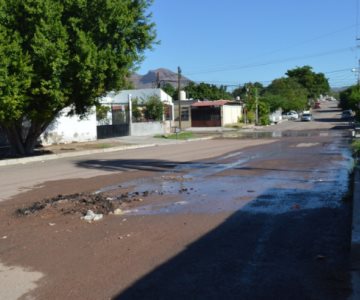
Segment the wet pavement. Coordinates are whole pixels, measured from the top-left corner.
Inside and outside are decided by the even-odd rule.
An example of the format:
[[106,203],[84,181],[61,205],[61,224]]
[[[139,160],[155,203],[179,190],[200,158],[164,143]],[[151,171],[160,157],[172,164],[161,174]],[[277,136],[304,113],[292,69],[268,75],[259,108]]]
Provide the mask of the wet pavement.
[[[3,238],[0,245],[3,262],[10,266],[28,266],[46,276],[31,296],[37,299],[209,299],[346,299],[353,293],[349,259],[351,224],[351,202],[348,195],[350,181],[349,174],[353,165],[349,147],[350,137],[347,126],[334,117],[334,109],[315,114],[315,122],[290,122],[249,132],[222,132],[214,140],[129,150],[13,166],[4,167],[0,195],[4,198],[21,193],[10,201],[4,201],[0,211],[3,222],[0,226]],[[67,195],[74,193],[87,201],[87,194],[96,192],[89,198],[120,202],[121,215],[107,215],[99,222],[88,224],[75,214],[65,214],[73,201]],[[12,216],[11,207],[41,199],[41,197],[56,197],[60,210],[19,217]]]
[[[140,193],[151,190],[151,195],[140,205],[127,211],[128,215],[201,214],[214,214],[218,212],[231,212],[230,216],[224,223],[189,246],[181,253],[141,279],[123,293],[119,294],[118,299],[132,299],[144,297],[148,299],[183,299],[187,297],[195,299],[346,299],[351,293],[351,279],[349,273],[349,259],[351,210],[350,203],[345,200],[349,186],[349,174],[353,163],[348,146],[350,136],[344,131],[319,131],[308,133],[294,132],[272,143],[235,152],[214,159],[180,164],[165,174],[124,184],[120,188],[131,188]],[[117,194],[119,186],[111,186],[101,191]]]
[[[249,150],[238,151],[207,161],[183,163],[179,164],[163,175],[132,181],[125,184],[105,187],[97,192],[111,192],[112,197],[121,194],[123,189],[131,189],[138,194],[148,193],[151,198],[158,198],[155,204],[146,204],[127,210],[127,214],[134,215],[149,215],[183,213],[213,213],[225,211],[232,212],[240,209],[256,213],[284,213],[297,209],[311,209],[325,207],[337,207],[342,203],[338,201],[347,193],[349,182],[348,174],[352,166],[352,158],[348,148],[344,146],[348,137],[347,133],[316,131],[305,134],[301,132],[283,133],[284,138],[275,143]],[[243,135],[237,137],[233,134],[231,138],[243,138]],[[306,143],[298,138],[307,138]],[[259,138],[255,132],[252,138]],[[328,195],[325,200],[324,194]]]

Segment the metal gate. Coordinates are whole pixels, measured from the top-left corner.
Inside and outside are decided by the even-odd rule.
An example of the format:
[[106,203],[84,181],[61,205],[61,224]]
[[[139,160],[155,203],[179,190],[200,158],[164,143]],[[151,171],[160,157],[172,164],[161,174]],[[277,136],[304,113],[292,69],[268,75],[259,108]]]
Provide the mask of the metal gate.
[[111,138],[115,137],[128,136],[130,132],[129,113],[129,109],[128,104],[110,104],[109,118],[107,120],[109,124],[97,125],[97,138],[100,139]]
[[191,119],[192,127],[220,127],[221,125],[221,108],[219,107],[205,106],[203,107],[192,107],[191,112]]

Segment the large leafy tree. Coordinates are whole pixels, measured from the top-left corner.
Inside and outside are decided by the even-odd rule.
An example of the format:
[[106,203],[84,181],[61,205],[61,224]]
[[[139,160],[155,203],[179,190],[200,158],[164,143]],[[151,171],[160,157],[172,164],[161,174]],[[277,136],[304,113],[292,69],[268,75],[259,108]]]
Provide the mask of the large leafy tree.
[[340,105],[342,109],[351,109],[355,111],[359,111],[360,99],[360,87],[359,85],[355,85],[350,87],[345,90],[340,92]]
[[277,110],[275,109],[281,108],[285,110],[303,110],[307,106],[308,102],[307,96],[308,94],[306,89],[296,80],[292,78],[280,78],[272,81],[272,82],[266,89],[262,98],[265,102],[269,104],[271,112]]
[[287,71],[286,75],[290,78],[297,80],[299,84],[300,84],[307,90],[309,98],[313,99],[317,98],[321,94],[327,94],[330,90],[330,86],[328,80],[323,73],[316,73],[312,71],[312,67],[308,66],[303,66]]
[[147,12],[152,0],[0,0],[0,126],[5,132],[14,151],[19,154],[31,154],[38,138],[63,108],[70,107],[70,113],[85,115],[91,106],[98,104],[98,99],[108,91],[117,90],[125,86],[129,74],[142,59],[144,50],[150,48],[156,38],[154,26]]

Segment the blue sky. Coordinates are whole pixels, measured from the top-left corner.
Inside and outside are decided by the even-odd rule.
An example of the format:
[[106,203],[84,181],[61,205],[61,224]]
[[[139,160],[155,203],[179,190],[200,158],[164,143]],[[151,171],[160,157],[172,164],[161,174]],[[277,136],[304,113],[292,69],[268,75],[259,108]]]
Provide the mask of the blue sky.
[[145,53],[145,59],[141,64],[138,73],[142,74],[161,67],[176,71],[179,65],[184,75],[195,81],[229,85],[238,85],[251,81],[259,81],[267,85],[274,79],[284,76],[287,70],[304,65],[311,65],[314,71],[325,73],[332,86],[336,87],[354,84],[358,78],[356,72],[351,72],[351,68],[357,68],[360,51],[356,37],[360,37],[359,28],[358,0],[212,0],[155,0],[150,9],[153,15],[152,20],[156,23],[159,45],[155,45],[154,49]]

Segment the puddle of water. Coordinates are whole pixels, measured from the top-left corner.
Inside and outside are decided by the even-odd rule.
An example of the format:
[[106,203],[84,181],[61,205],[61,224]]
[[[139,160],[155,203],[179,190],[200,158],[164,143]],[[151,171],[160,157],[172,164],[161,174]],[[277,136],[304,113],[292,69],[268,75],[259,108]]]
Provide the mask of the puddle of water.
[[[251,161],[259,158],[268,159],[274,155],[282,156],[281,153],[265,148],[264,153],[258,152],[255,156],[247,152],[234,152],[209,163],[205,162],[184,164],[179,165],[173,170],[162,176],[132,181],[122,184],[121,188],[132,189],[134,193],[142,194],[147,191],[152,195],[148,199],[161,196],[161,200],[153,204],[145,204],[129,210],[126,214],[135,215],[189,213],[213,213],[226,211],[230,212],[242,209],[249,212],[277,214],[291,211],[295,209],[311,209],[321,207],[335,207],[340,205],[340,200],[347,191],[349,178],[348,174],[352,164],[351,154],[347,148],[341,148],[341,142],[333,143],[328,145],[318,153],[326,152],[333,155],[332,159],[321,163],[320,167],[308,168],[297,170],[279,170],[265,169],[260,175],[258,171],[252,174],[242,173],[242,169],[247,167]],[[102,192],[115,191],[120,188],[117,184],[98,191]],[[232,160],[228,163],[220,163],[225,160]]]
[[246,132],[242,131],[236,132],[225,132],[218,135],[218,137],[223,138],[229,138],[252,139],[262,139],[271,138],[294,137],[317,137],[315,136],[324,137],[330,136],[337,137],[342,136],[349,137],[350,133],[342,131],[329,131],[313,130],[303,131],[305,130],[299,131],[293,130],[289,131],[285,130],[286,131],[282,131],[276,130],[278,131],[252,131]]

